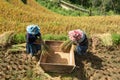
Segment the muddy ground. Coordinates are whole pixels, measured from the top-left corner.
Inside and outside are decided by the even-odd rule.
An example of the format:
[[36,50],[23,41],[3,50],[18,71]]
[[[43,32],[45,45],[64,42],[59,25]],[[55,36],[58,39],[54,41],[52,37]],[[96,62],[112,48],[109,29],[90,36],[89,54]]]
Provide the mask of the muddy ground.
[[[97,46],[93,53],[92,49],[89,49],[86,55],[80,55],[82,56],[75,55],[76,66],[77,66],[73,71],[72,73],[59,74],[57,73],[47,73],[47,75],[41,70],[37,70],[36,72],[36,66],[38,59],[35,58],[31,59],[29,57],[25,52],[20,52],[10,53],[9,55],[5,55],[5,51],[1,51],[0,54],[0,80],[120,80],[120,46],[114,47]],[[28,57],[25,57],[26,56]],[[41,71],[43,72],[40,72]]]
[[[80,56],[80,57],[76,59],[76,63],[77,61],[76,65],[77,65],[81,68],[76,69],[77,75],[77,76],[79,79],[80,80],[120,80],[120,53],[119,55],[120,51],[119,46],[118,48],[114,47],[102,47],[97,50],[97,51],[93,53],[89,51],[87,54],[88,55],[82,56]],[[80,75],[82,76],[79,76]]]

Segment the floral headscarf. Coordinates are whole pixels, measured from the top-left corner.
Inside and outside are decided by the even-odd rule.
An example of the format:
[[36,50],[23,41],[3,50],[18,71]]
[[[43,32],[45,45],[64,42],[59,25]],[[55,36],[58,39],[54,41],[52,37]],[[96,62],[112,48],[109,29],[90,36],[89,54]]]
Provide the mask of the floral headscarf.
[[69,34],[69,39],[73,41],[79,41],[83,36],[83,31],[79,30],[81,29],[77,29],[75,30],[69,31],[68,36]]

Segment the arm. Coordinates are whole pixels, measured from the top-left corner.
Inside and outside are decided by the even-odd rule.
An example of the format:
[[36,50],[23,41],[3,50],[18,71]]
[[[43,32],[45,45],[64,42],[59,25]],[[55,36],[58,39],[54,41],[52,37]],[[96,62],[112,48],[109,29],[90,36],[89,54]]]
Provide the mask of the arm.
[[37,36],[37,38],[34,43],[35,44],[42,44],[43,42],[41,35]]
[[28,33],[27,32],[26,38],[26,42],[32,44],[35,42],[35,37],[32,35]]

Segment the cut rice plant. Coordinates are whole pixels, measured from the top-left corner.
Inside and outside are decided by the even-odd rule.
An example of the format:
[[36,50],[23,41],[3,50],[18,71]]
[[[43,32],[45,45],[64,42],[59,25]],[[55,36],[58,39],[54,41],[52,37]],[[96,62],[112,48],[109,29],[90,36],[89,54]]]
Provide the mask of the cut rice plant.
[[44,55],[49,55],[49,53],[53,53],[54,52],[53,49],[51,49],[48,45],[43,42],[42,45],[42,50],[41,54]]
[[68,40],[64,42],[60,45],[60,47],[63,52],[67,52],[71,50],[70,49],[73,43],[73,42],[74,41]]
[[12,42],[13,36],[14,38],[15,32],[13,31],[7,31],[9,32],[4,32],[4,33],[0,35],[0,45],[2,46],[6,46],[11,44]]
[[100,34],[100,38],[103,44],[103,45],[108,46],[112,46],[113,44],[112,39],[112,35],[109,33],[105,33],[101,35]]
[[23,44],[16,44],[11,46],[11,49],[18,49],[18,51],[21,50],[26,51],[26,43],[21,43]]

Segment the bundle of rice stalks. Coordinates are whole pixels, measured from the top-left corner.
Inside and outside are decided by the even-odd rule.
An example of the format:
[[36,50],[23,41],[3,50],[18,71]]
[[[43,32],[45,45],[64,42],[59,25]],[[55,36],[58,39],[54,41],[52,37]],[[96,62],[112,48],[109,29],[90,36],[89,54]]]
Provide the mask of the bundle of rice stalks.
[[23,44],[16,44],[11,46],[12,50],[13,49],[25,50],[26,48],[26,43],[21,43]]
[[69,52],[71,47],[73,43],[73,42],[74,41],[68,40],[64,42],[60,45],[61,50],[64,52]]
[[54,52],[53,49],[51,49],[48,45],[43,42],[42,45],[42,53],[40,54],[45,55],[49,55],[49,53],[53,53]]
[[15,32],[11,31],[7,31],[9,32],[6,32],[0,35],[0,46],[4,46],[3,47],[11,44],[13,38],[15,34]]
[[12,45],[10,49],[9,48],[5,54],[6,56],[10,53],[17,53],[26,52],[26,43],[22,43],[24,44],[18,44]]

